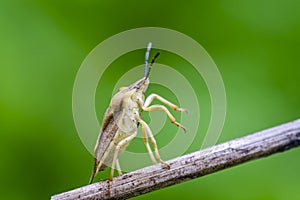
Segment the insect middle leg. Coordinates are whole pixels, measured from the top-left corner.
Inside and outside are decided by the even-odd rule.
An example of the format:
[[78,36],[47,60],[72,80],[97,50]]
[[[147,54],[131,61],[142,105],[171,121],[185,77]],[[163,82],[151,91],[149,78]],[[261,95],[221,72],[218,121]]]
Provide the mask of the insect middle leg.
[[[148,134],[148,138],[149,137],[154,149],[156,158],[160,163],[164,165],[169,169],[170,169],[170,168],[169,164],[168,164],[161,159],[159,154],[155,138],[154,137],[150,128],[147,123],[146,123],[142,120],[140,118],[139,122],[141,123],[142,127],[145,130],[146,134],[146,138]],[[148,148],[146,144],[147,149],[151,158],[152,159],[153,159],[152,151],[151,151],[150,147]],[[152,156],[152,157],[151,157],[151,154]]]

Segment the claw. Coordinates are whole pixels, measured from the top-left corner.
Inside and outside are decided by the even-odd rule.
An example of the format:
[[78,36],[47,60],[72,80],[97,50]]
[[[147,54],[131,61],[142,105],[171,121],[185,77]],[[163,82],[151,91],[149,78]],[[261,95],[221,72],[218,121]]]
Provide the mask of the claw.
[[169,170],[170,170],[170,165],[166,163],[164,163],[165,167]]
[[172,121],[172,123],[181,128],[182,128],[185,133],[186,133],[187,129],[182,125],[179,123],[175,121]]
[[170,169],[170,165],[162,160],[158,161],[163,165],[169,170]]
[[175,108],[174,110],[179,112],[183,112],[188,113],[189,111],[187,109],[183,108]]

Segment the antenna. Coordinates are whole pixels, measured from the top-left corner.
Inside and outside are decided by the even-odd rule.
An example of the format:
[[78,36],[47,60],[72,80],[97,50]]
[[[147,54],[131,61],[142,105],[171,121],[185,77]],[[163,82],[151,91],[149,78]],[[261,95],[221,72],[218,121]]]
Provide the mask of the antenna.
[[157,52],[153,58],[151,62],[146,76],[145,77],[146,80],[149,76],[150,72],[152,68],[152,66],[156,59],[160,54],[160,52]]
[[148,65],[148,61],[150,52],[152,45],[151,41],[150,43],[149,41],[147,48],[146,54],[145,55],[144,70],[144,77],[146,77],[146,74]]

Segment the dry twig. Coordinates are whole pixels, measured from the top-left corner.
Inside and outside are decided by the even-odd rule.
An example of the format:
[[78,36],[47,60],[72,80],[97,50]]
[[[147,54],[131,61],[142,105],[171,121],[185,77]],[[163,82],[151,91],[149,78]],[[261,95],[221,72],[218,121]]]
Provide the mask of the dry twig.
[[111,182],[104,181],[81,187],[68,192],[52,196],[51,200],[92,199],[124,199],[145,193],[201,176],[205,175],[258,158],[263,157],[290,149],[300,145],[300,120],[294,121],[233,140],[202,150],[167,161],[172,168],[169,170],[164,168],[159,164],[140,169],[115,178]]

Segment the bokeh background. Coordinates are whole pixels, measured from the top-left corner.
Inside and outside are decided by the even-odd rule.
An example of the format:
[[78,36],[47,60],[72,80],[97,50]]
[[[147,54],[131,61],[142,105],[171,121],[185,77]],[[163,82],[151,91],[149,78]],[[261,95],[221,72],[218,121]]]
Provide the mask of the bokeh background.
[[[1,199],[49,199],[51,195],[72,189],[87,184],[92,166],[92,157],[81,142],[77,134],[72,117],[72,90],[76,73],[87,54],[100,42],[113,35],[132,28],[151,26],[170,28],[181,32],[193,38],[203,46],[215,61],[223,78],[227,94],[228,107],[226,120],[223,132],[219,142],[225,141],[276,125],[299,118],[300,114],[300,95],[299,91],[300,69],[299,51],[300,47],[300,2],[296,0],[252,0],[240,1],[234,0],[173,2],[169,1],[109,1],[75,0],[71,1],[45,0],[1,0],[0,5],[0,146]],[[279,200],[299,198],[300,174],[300,148],[251,162],[200,178],[134,198],[135,199],[165,198],[180,199],[212,199]],[[128,54],[111,65],[118,66],[128,66],[116,72],[113,66],[107,72],[106,78],[100,81],[99,88],[104,86],[103,91],[97,93],[97,110],[100,122],[108,103],[116,76],[121,76],[127,69],[143,62],[143,50]],[[183,61],[170,53],[161,56],[160,62],[175,67],[187,65]],[[174,95],[168,89],[154,85],[148,89],[172,99]],[[198,149],[201,135],[199,141],[194,142],[187,153]],[[169,134],[159,135],[162,144],[170,138]],[[183,73],[193,79],[193,74],[187,68]],[[207,95],[203,95],[203,103],[210,107]],[[206,117],[209,110],[201,109]],[[134,141],[141,149],[143,144]],[[106,176],[105,171],[102,178]]]

